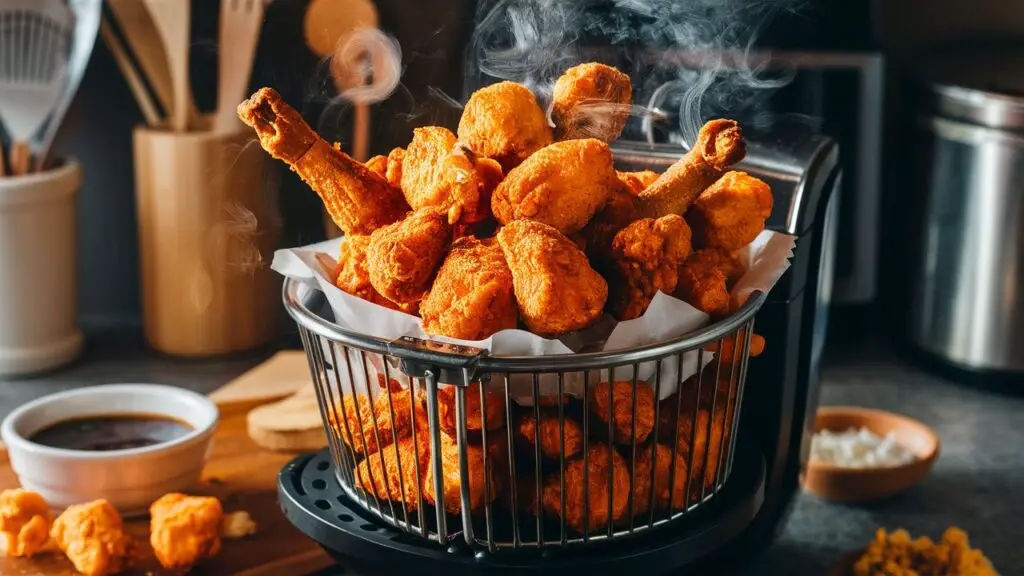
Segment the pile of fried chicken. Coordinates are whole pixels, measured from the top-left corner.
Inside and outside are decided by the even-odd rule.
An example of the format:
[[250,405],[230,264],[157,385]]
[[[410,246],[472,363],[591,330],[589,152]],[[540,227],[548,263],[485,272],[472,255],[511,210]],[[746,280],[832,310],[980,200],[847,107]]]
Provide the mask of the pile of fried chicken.
[[[124,572],[138,562],[140,555],[137,541],[126,530],[122,516],[114,506],[104,499],[71,506],[54,518],[45,499],[38,493],[22,489],[13,489],[0,492],[0,554],[15,557],[28,557],[58,549],[68,558],[77,572],[86,576],[110,576]],[[156,500],[150,507],[150,544],[155,557],[162,567],[176,574],[186,574],[194,565],[219,553],[222,538],[238,538],[254,533],[256,526],[246,512],[224,514],[218,498],[169,493]]]
[[[523,327],[540,336],[555,337],[587,328],[608,312],[619,321],[641,317],[658,291],[674,295],[717,319],[738,309],[729,292],[743,270],[736,253],[761,233],[773,206],[768,184],[730,167],[744,158],[745,145],[738,123],[722,118],[706,122],[692,148],[663,173],[617,171],[609,144],[622,134],[633,101],[630,77],[605,64],[585,63],[566,70],[553,87],[550,120],[529,88],[508,80],[477,90],[466,103],[456,133],[438,126],[416,128],[408,146],[360,163],[320,137],[274,90],[263,87],[237,108],[240,119],[255,130],[265,151],[288,164],[321,198],[331,218],[344,234],[334,280],[339,289],[378,305],[419,316],[427,334],[480,341],[503,329]],[[468,477],[459,473],[453,388],[441,388],[439,402],[445,510],[459,513],[461,483],[468,479],[473,510],[509,489],[509,449],[538,461],[565,462],[566,523],[575,529],[621,521],[645,508],[640,500],[662,507],[683,505],[692,437],[695,478],[713,478],[724,435],[730,410],[685,390],[668,400],[655,423],[655,394],[646,383],[618,382],[591,387],[591,414],[582,414],[575,400],[565,399],[558,418],[559,398],[541,398],[542,412],[508,423],[502,393],[467,391]],[[412,506],[437,502],[424,402],[419,394],[390,382],[375,399],[361,393],[332,410],[331,422],[358,458],[355,481],[377,498]],[[543,479],[541,506],[546,514],[562,516],[560,473]],[[607,431],[610,410],[614,435],[584,439],[581,424],[588,418],[603,419]],[[703,389],[728,388],[736,381],[707,370],[692,383],[711,380]],[[732,360],[733,343],[727,338],[716,351],[721,365]],[[763,350],[763,338],[750,334],[752,356]],[[538,514],[535,492],[518,503]],[[485,448],[481,430],[492,430]],[[587,484],[589,505],[582,505]]]

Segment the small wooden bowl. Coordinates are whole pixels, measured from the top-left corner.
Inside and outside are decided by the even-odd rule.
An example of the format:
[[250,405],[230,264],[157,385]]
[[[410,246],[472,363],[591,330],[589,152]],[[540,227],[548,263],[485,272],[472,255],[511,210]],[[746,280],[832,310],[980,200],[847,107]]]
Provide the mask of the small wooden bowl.
[[803,486],[805,490],[821,498],[837,502],[861,502],[881,499],[895,495],[915,485],[924,478],[930,470],[940,451],[940,440],[932,429],[920,422],[898,414],[855,407],[822,407],[816,414],[815,431],[828,430],[837,432],[864,427],[876,435],[884,437],[890,432],[894,432],[896,441],[915,456],[915,460],[901,466],[882,468],[845,468],[833,464],[810,460],[803,478]]

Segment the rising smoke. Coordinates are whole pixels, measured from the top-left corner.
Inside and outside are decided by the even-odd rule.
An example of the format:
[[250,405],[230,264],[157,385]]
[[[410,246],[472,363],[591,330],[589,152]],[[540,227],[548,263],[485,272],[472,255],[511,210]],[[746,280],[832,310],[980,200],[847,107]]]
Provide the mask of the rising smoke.
[[556,78],[569,66],[595,58],[617,66],[631,76],[639,97],[657,95],[656,101],[644,100],[631,110],[632,115],[650,115],[650,106],[675,109],[684,140],[691,143],[703,122],[713,116],[734,116],[742,112],[747,122],[764,123],[772,120],[763,105],[772,92],[790,82],[793,71],[768,66],[764,60],[753,56],[752,48],[760,32],[782,11],[796,11],[804,0],[492,0],[482,2],[467,61],[467,74],[472,74],[475,66],[484,76],[526,83],[540,98],[546,98]]

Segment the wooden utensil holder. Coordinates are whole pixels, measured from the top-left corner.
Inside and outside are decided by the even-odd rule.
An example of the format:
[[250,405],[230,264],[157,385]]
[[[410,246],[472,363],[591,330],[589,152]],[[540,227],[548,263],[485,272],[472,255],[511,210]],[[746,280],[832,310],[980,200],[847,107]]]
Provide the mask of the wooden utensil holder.
[[220,355],[262,347],[279,335],[281,279],[268,268],[281,233],[276,178],[264,152],[247,131],[228,135],[209,132],[176,132],[138,126],[133,137],[137,210],[141,264],[141,286],[144,333],[150,347],[168,355],[196,357]]

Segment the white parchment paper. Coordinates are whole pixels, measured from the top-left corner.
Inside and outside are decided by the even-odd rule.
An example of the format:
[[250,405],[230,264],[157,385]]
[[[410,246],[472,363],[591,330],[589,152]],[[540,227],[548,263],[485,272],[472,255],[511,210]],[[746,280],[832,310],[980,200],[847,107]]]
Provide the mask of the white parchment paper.
[[[710,317],[683,301],[659,291],[642,317],[619,323],[606,316],[595,326],[581,333],[565,335],[559,339],[547,339],[519,329],[503,330],[482,341],[468,341],[430,336],[424,332],[419,318],[374,304],[344,292],[334,285],[332,275],[342,240],[336,239],[298,248],[284,249],[275,252],[272,268],[282,274],[323,292],[335,315],[335,321],[341,328],[392,341],[403,336],[438,340],[486,349],[492,356],[535,356],[573,353],[578,351],[619,350],[657,343],[689,333],[708,324]],[[746,271],[736,284],[731,295],[734,302],[742,302],[755,291],[769,292],[789,266],[795,244],[795,237],[770,231],[763,231],[755,240],[741,251],[740,257]],[[325,347],[325,360],[339,363],[337,371],[344,394],[352,392],[375,394],[377,386],[367,386],[367,375],[374,380],[384,370],[379,356],[350,349],[346,358],[336,346],[333,352]],[[660,400],[675,392],[678,382],[698,373],[697,354],[687,354],[680,372],[676,357],[662,361]],[[528,406],[532,397],[533,378],[528,374],[512,374],[509,385],[516,402]],[[563,375],[563,392],[577,397],[584,393],[584,375],[580,372]],[[541,396],[553,396],[558,394],[558,376],[552,374],[542,376],[539,381]],[[637,378],[653,386],[656,372],[656,361],[639,364]],[[633,380],[632,366],[615,370],[614,380]],[[606,381],[612,376],[607,369],[589,374],[590,382]],[[405,380],[396,368],[389,366],[389,374],[393,379]],[[705,354],[705,364],[713,360],[713,355]]]

